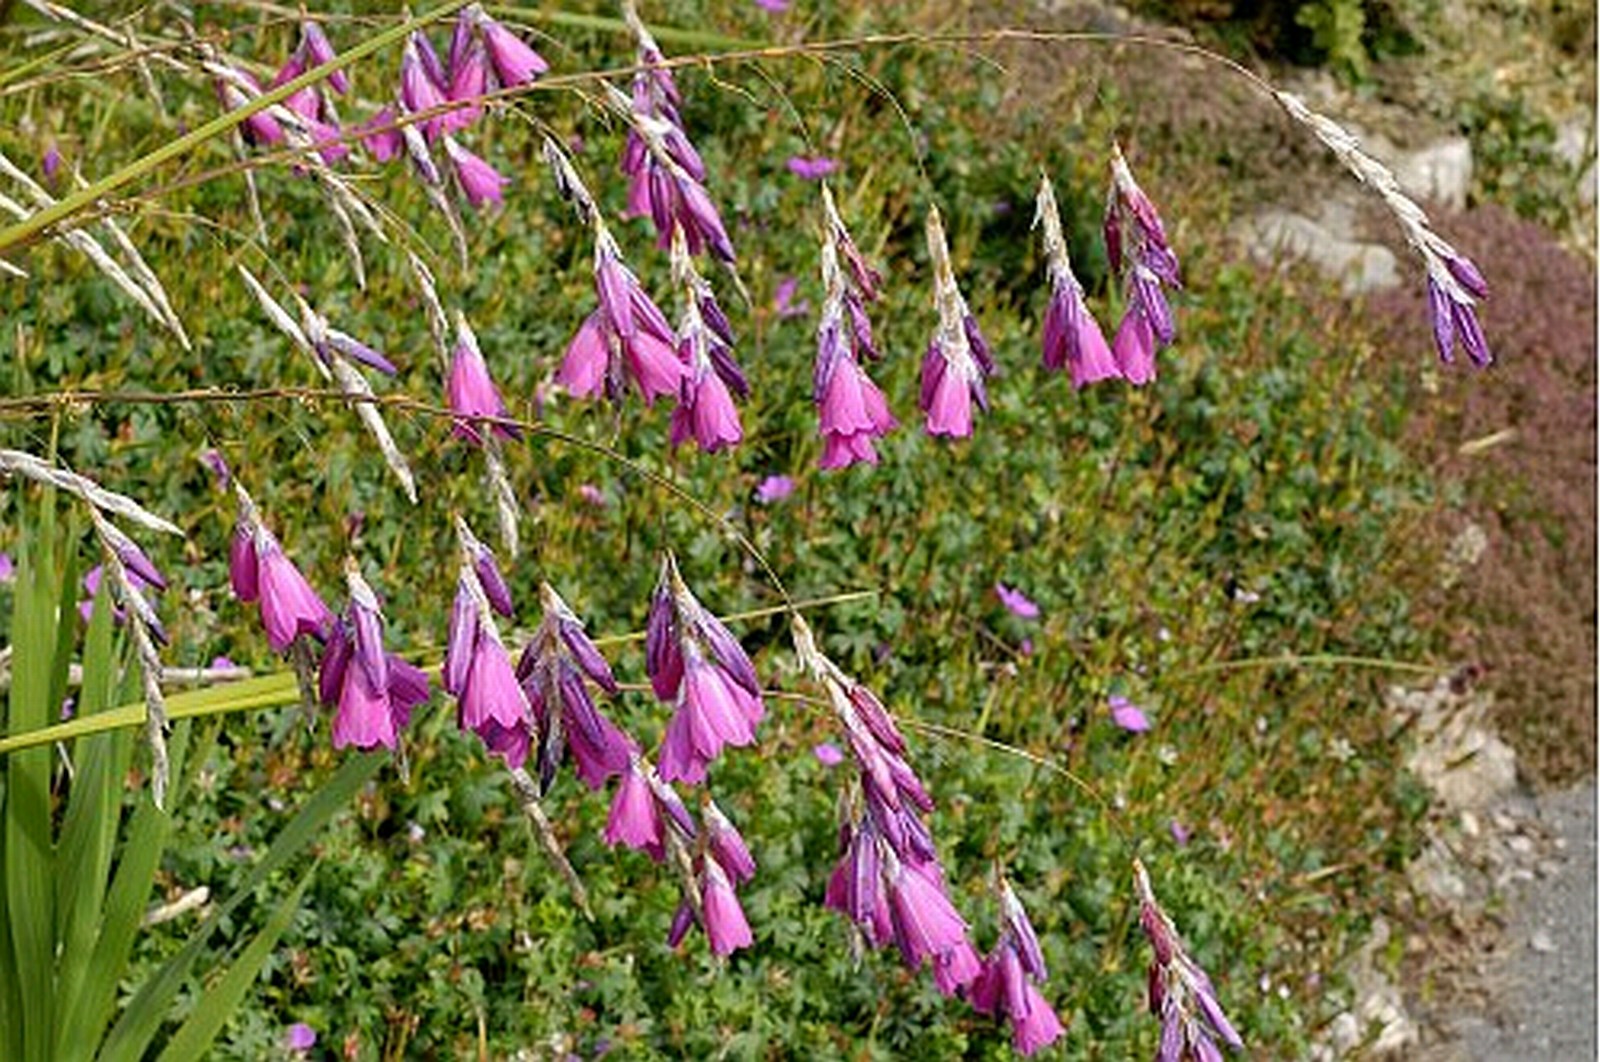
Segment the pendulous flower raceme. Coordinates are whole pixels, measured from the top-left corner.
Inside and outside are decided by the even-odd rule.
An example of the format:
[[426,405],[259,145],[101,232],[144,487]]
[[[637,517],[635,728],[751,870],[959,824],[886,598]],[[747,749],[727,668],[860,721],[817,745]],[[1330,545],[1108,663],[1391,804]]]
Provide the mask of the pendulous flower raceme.
[[814,370],[813,399],[817,407],[823,450],[819,464],[824,469],[842,468],[861,461],[875,466],[879,460],[874,441],[898,426],[880,389],[867,375],[861,361],[879,358],[865,304],[877,298],[880,276],[866,264],[839,215],[827,185],[822,188],[826,225],[820,258],[825,293],[817,333],[818,352]]
[[355,558],[346,558],[345,573],[350,602],[345,614],[330,623],[327,645],[320,664],[319,691],[322,705],[337,710],[330,732],[335,749],[350,746],[366,749],[380,746],[395,750],[415,708],[430,697],[430,681],[421,669],[384,649],[382,612],[378,598],[362,576]]
[[1176,333],[1175,322],[1162,287],[1181,288],[1178,259],[1170,247],[1156,208],[1134,178],[1118,144],[1112,144],[1111,179],[1104,223],[1105,242],[1112,273],[1125,275],[1127,305],[1111,349],[1123,377],[1136,386],[1151,383],[1156,377],[1156,352],[1172,343]]
[[1140,924],[1154,951],[1148,973],[1148,1005],[1162,1027],[1156,1062],[1220,1062],[1223,1056],[1218,1041],[1235,1050],[1243,1050],[1244,1042],[1223,1012],[1209,977],[1189,956],[1178,932],[1156,899],[1143,863],[1136,858],[1133,864],[1135,897],[1139,905]]
[[988,345],[956,282],[941,216],[936,206],[930,208],[926,224],[927,247],[934,274],[934,302],[939,321],[922,363],[919,405],[925,415],[925,428],[929,435],[968,438],[973,430],[973,404],[986,411],[989,405],[984,379],[997,373],[997,368]]
[[1041,174],[1036,200],[1035,227],[1041,229],[1050,290],[1043,330],[1043,365],[1050,370],[1069,369],[1073,386],[1078,389],[1101,380],[1119,378],[1124,375],[1086,303],[1083,289],[1072,271],[1053,187],[1047,175]]
[[752,663],[737,639],[702,605],[685,584],[670,553],[663,558],[660,579],[652,597],[646,632],[646,668],[656,697],[676,709],[663,737],[659,760],[662,779],[694,784],[705,781],[707,767],[726,746],[746,747],[755,743],[755,729],[765,715],[761,688]]
[[533,712],[525,724],[506,738],[505,757],[511,766],[520,766],[533,751],[541,791],[547,793],[568,750],[580,779],[591,790],[599,790],[608,778],[625,773],[637,744],[597,709],[587,684],[592,683],[612,697],[620,691],[609,665],[585,632],[583,624],[549,583],[540,583],[542,620],[531,641],[525,646],[516,673]]
[[996,888],[1001,912],[1001,933],[993,951],[984,960],[981,972],[970,988],[970,998],[976,1010],[1006,1020],[1012,1025],[1013,1044],[1019,1053],[1029,1056],[1058,1039],[1065,1031],[1060,1019],[1038,988],[1047,980],[1047,972],[1037,937],[1025,911],[1008,882],[1001,876]]
[[910,969],[931,966],[937,990],[948,997],[960,993],[979,976],[981,965],[967,934],[967,924],[950,901],[936,847],[922,816],[933,810],[933,801],[905,758],[907,746],[892,718],[870,689],[850,678],[819,650],[808,624],[797,614],[790,618],[800,668],[823,687],[836,717],[845,731],[857,770],[857,787],[843,800],[840,833],[841,858],[828,883],[824,904],[849,918],[857,941],[878,949],[893,943]]
[[683,311],[678,330],[678,354],[683,367],[678,404],[672,415],[670,441],[675,448],[692,437],[706,453],[736,446],[745,437],[732,393],[747,397],[749,392],[746,377],[733,357],[731,328],[707,281],[695,269],[681,228],[673,230],[672,257],[673,268],[683,294]]
[[490,752],[503,758],[510,767],[519,767],[526,757],[533,710],[516,675],[493,615],[510,619],[514,613],[511,597],[491,551],[474,536],[460,516],[455,521],[461,559],[441,679],[442,687],[458,700],[458,728],[477,734]]

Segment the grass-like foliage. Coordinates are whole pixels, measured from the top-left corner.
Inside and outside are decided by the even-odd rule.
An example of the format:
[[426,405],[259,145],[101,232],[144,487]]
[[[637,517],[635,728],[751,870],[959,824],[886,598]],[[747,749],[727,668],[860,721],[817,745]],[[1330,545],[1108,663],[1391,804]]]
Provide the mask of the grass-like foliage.
[[[18,558],[0,601],[11,688],[0,748],[6,917],[0,919],[0,1053],[19,1059],[329,1053],[358,1058],[620,1056],[996,1057],[1045,1045],[1070,1057],[1150,1056],[1163,1039],[1200,1058],[1237,1034],[1264,1058],[1295,1055],[1332,1004],[1323,977],[1394,889],[1421,804],[1402,779],[1371,676],[1419,669],[1429,643],[1407,615],[1408,528],[1426,512],[1427,482],[1398,452],[1400,366],[1339,306],[1227,263],[1220,244],[1225,192],[1206,185],[1086,81],[1074,122],[1016,105],[1004,72],[966,48],[1092,48],[1095,36],[969,30],[863,5],[672,4],[670,28],[600,12],[442,4],[410,17],[347,7],[315,12],[326,38],[284,8],[246,2],[88,23],[40,0],[0,21],[0,190],[16,202],[0,238],[0,308],[13,347],[0,400],[0,546]],[[1303,123],[1385,198],[1425,266],[1440,349],[1488,358],[1473,312],[1483,280],[1336,127],[1265,91],[1261,110]],[[264,676],[193,692],[171,688],[179,668],[222,673],[236,661]],[[174,522],[185,537],[155,540],[89,479]],[[866,899],[829,888],[843,845],[865,859]],[[1042,250],[1030,224],[1043,172],[1061,221]],[[1102,380],[1083,375],[1084,314],[1104,325]],[[866,416],[832,388],[840,378],[882,397],[889,417]],[[143,916],[206,885],[199,922]],[[75,606],[85,559],[104,569],[85,627]],[[1140,62],[1190,62],[1194,49],[1146,41]],[[1101,228],[1111,160],[1119,228],[1109,248]],[[757,870],[722,844],[734,822]],[[1204,73],[1265,85],[1223,60]],[[637,822],[614,795],[638,780]],[[440,77],[413,31],[432,32]]]

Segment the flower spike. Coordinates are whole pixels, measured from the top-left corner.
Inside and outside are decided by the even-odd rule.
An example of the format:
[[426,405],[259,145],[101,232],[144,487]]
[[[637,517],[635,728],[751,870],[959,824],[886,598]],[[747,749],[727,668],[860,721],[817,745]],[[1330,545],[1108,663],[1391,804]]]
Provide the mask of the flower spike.
[[1116,364],[1129,382],[1139,386],[1153,381],[1156,374],[1155,352],[1174,342],[1176,327],[1162,287],[1181,288],[1178,259],[1168,243],[1164,227],[1154,205],[1135,180],[1118,144],[1112,143],[1111,181],[1104,222],[1106,245],[1113,272],[1125,274],[1127,306],[1112,347]]
[[997,369],[986,342],[957,285],[950,259],[942,220],[937,207],[931,207],[927,219],[927,242],[934,273],[934,301],[940,320],[922,363],[920,406],[926,416],[925,427],[928,434],[961,438],[971,436],[973,428],[973,403],[987,411],[988,401],[983,378],[996,374]]
[[1223,1058],[1216,1041],[1236,1050],[1243,1050],[1243,1040],[1224,1014],[1210,979],[1188,955],[1180,935],[1152,893],[1149,877],[1141,861],[1133,860],[1135,896],[1139,904],[1140,923],[1153,950],[1148,979],[1150,1012],[1162,1023],[1160,1062],[1214,1062]]
[[1035,227],[1041,228],[1050,292],[1043,333],[1043,364],[1049,370],[1069,368],[1074,388],[1079,389],[1094,382],[1123,375],[1098,325],[1087,307],[1083,290],[1072,271],[1053,187],[1047,175],[1042,173],[1036,201]]
[[876,298],[879,275],[865,263],[836,209],[830,190],[825,183],[822,189],[826,226],[821,251],[821,268],[825,293],[817,334],[818,353],[814,372],[813,399],[817,406],[824,447],[820,463],[823,469],[843,468],[860,461],[875,465],[879,461],[874,442],[898,426],[882,393],[863,368],[861,362],[879,358],[864,304]]
[[659,769],[664,780],[698,783],[705,779],[707,766],[727,746],[747,746],[755,743],[755,728],[765,715],[760,684],[747,653],[724,625],[702,606],[685,584],[670,553],[663,558],[661,576],[653,596],[647,624],[646,665],[657,699],[676,705],[663,740]]

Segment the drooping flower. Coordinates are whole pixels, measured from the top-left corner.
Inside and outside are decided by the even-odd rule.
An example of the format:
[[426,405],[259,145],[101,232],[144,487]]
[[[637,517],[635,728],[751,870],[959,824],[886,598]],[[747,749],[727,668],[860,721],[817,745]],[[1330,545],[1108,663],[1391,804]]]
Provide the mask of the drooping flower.
[[484,13],[481,7],[475,4],[470,9],[482,34],[496,78],[502,87],[514,87],[529,84],[548,71],[550,65],[541,55],[510,30]]
[[969,945],[966,936],[967,925],[946,896],[943,884],[926,865],[907,862],[888,852],[884,860],[894,941],[907,965],[913,969],[944,954]]
[[1109,696],[1108,704],[1113,722],[1122,729],[1132,733],[1141,733],[1151,730],[1151,725],[1144,711],[1121,694]]
[[382,642],[383,619],[378,599],[361,575],[353,558],[346,560],[346,578],[351,601],[345,616],[331,624],[328,644],[322,657],[319,690],[322,705],[338,709],[331,730],[334,747],[395,748],[400,734],[409,724],[412,709],[427,700],[430,691],[427,676],[421,669],[384,650]]
[[984,379],[998,371],[987,344],[956,283],[941,218],[937,207],[932,207],[927,218],[927,242],[935,276],[935,304],[940,320],[923,360],[919,404],[925,415],[926,432],[960,439],[971,435],[973,428],[973,404],[987,411],[988,402]]
[[1244,1050],[1243,1040],[1223,1012],[1211,980],[1191,958],[1173,924],[1154,896],[1147,873],[1140,859],[1133,860],[1135,893],[1140,909],[1140,923],[1153,951],[1148,977],[1150,1011],[1162,1025],[1159,1056],[1162,1062],[1215,1062],[1222,1058],[1217,1041],[1235,1050]]
[[472,207],[480,208],[489,203],[501,203],[503,199],[503,187],[511,182],[481,158],[462,146],[451,136],[445,135],[443,139],[446,154],[452,165],[456,181]]
[[478,445],[485,442],[485,429],[508,440],[521,439],[521,429],[514,424],[502,423],[485,424],[484,417],[504,421],[511,417],[499,391],[493,382],[475,336],[464,315],[457,313],[457,339],[450,366],[446,389],[448,403],[452,411],[458,415],[453,430],[456,435]]
[[252,500],[242,487],[235,483],[239,512],[230,550],[230,581],[236,597],[244,603],[260,602],[260,615],[273,651],[286,652],[297,638],[305,637],[321,642],[327,638],[333,619],[332,613],[289,558],[285,555],[279,542],[261,521]]
[[1182,288],[1178,260],[1169,243],[1157,209],[1134,178],[1118,144],[1112,144],[1111,183],[1104,224],[1105,239],[1112,271],[1126,276],[1127,306],[1112,349],[1119,367],[1129,382],[1140,385],[1155,379],[1155,350],[1172,344],[1176,328],[1162,287]]
[[754,878],[757,866],[742,836],[734,825],[714,802],[707,799],[702,807],[702,818],[708,851],[720,865],[734,884],[741,884]]
[[[336,60],[336,52],[321,26],[315,20],[307,19],[301,24],[301,40],[297,54],[307,68],[323,65]],[[348,93],[350,87],[347,73],[343,68],[330,73],[328,83],[340,94]]]
[[[441,67],[432,45],[420,30],[409,35],[402,52],[400,98],[406,111],[416,115],[432,111],[445,105],[448,79]],[[442,112],[422,120],[421,126],[428,140],[436,140],[445,127]]]
[[609,666],[587,634],[581,621],[549,583],[540,583],[541,623],[519,660],[517,674],[532,709],[523,750],[534,749],[541,791],[547,792],[566,753],[570,750],[579,778],[591,789],[598,789],[612,776],[624,774],[637,744],[599,711],[590,693],[585,678],[613,696],[619,689]]
[[623,261],[612,238],[599,221],[596,234],[595,277],[599,306],[584,322],[568,347],[556,380],[575,396],[590,397],[605,393],[615,401],[621,401],[626,379],[631,379],[649,406],[660,397],[678,395],[686,370],[676,350],[677,340],[664,316]]
[[1030,620],[1039,618],[1040,612],[1039,606],[1021,591],[997,582],[995,586],[996,595],[1007,610],[1020,618]]
[[736,950],[753,944],[753,936],[732,884],[718,861],[714,859],[706,859],[702,872],[702,894],[701,898],[705,929],[712,952],[720,957],[726,957]]
[[1043,330],[1043,363],[1047,369],[1069,368],[1074,388],[1080,388],[1103,379],[1120,377],[1122,373],[1099,327],[1087,307],[1083,290],[1072,271],[1053,187],[1047,175],[1042,175],[1036,201],[1035,226],[1042,229],[1050,294]]
[[1489,293],[1486,282],[1474,264],[1443,241],[1439,240],[1423,250],[1428,272],[1428,296],[1436,346],[1442,363],[1453,363],[1456,339],[1476,367],[1486,367],[1494,360],[1476,315],[1476,302],[1487,298]]
[[706,767],[727,745],[746,746],[755,742],[755,728],[764,716],[762,693],[753,665],[741,645],[715,616],[705,609],[685,585],[670,554],[663,558],[661,577],[653,596],[647,625],[646,666],[657,699],[676,706],[664,738],[660,758],[662,779],[693,784],[704,780]]
[[531,709],[525,693],[516,676],[492,613],[511,614],[511,603],[490,552],[458,516],[456,526],[461,549],[461,562],[441,677],[444,688],[458,699],[458,727],[477,734],[491,752],[500,755],[515,767],[526,757]]

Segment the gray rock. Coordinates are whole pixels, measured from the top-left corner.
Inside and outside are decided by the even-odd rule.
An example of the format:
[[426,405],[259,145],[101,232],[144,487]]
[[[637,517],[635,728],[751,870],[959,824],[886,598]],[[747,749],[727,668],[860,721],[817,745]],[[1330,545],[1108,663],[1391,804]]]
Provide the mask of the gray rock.
[[1396,287],[1401,282],[1395,255],[1385,247],[1352,239],[1306,216],[1283,210],[1269,209],[1255,214],[1236,227],[1235,235],[1252,259],[1269,265],[1285,259],[1306,262],[1325,275],[1340,282],[1347,296]]
[[1465,137],[1450,137],[1433,143],[1414,151],[1403,152],[1392,160],[1391,165],[1402,188],[1414,197],[1440,204],[1452,210],[1465,209],[1473,172],[1473,156],[1470,142]]

